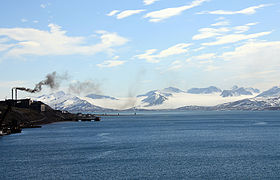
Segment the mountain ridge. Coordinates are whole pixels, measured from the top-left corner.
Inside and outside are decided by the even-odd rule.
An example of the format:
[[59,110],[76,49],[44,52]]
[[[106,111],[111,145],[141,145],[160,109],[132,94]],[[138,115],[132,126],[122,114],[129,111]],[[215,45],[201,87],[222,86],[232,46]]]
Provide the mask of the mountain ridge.
[[[88,97],[91,93],[84,98],[72,95],[61,91],[47,95],[42,95],[35,99],[43,102],[57,109],[71,111],[69,112],[86,111],[113,111],[117,110],[119,111],[127,109],[148,110],[176,109],[179,110],[254,110],[277,109],[280,105],[280,88],[276,86],[257,95],[244,95],[229,97],[221,97],[218,93],[202,94],[192,94],[174,87],[170,87],[159,90],[148,91],[147,93],[139,95],[131,99],[126,99],[116,98],[109,96],[98,95],[95,99]],[[210,100],[214,102],[208,106],[204,103],[199,103],[199,101],[208,101]],[[107,104],[111,105],[116,103],[120,105],[108,108]],[[236,90],[241,89],[238,87],[233,87],[232,90]],[[257,89],[252,88],[251,91],[256,91]],[[241,87],[243,91],[247,89]],[[128,106],[124,106],[124,104],[129,104]],[[99,103],[104,101],[105,103]],[[89,102],[88,98],[91,99]],[[123,101],[123,103],[119,102]]]

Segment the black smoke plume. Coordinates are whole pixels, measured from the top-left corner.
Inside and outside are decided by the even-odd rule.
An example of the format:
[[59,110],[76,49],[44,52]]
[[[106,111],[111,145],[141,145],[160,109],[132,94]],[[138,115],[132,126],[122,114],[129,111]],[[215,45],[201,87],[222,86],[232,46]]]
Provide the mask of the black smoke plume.
[[26,91],[32,93],[36,93],[41,91],[42,90],[42,86],[47,86],[51,88],[52,89],[57,89],[59,87],[61,80],[63,80],[68,79],[68,75],[66,73],[64,76],[60,76],[55,72],[54,72],[50,74],[47,74],[46,79],[41,81],[37,84],[35,85],[34,89],[27,88],[23,87],[14,87],[13,89],[24,91]]

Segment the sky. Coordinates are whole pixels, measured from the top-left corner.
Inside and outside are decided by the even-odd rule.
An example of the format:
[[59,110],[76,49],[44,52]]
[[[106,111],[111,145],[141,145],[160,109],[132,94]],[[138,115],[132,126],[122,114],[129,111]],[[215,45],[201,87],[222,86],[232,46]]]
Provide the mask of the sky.
[[[1,0],[0,5],[0,99],[11,97],[10,89],[15,86],[22,86],[32,88],[48,74],[54,72],[62,76],[67,74],[67,80],[61,80],[60,90],[69,91],[69,87],[90,84],[92,88],[82,91],[80,95],[94,93],[122,97],[135,96],[150,90],[172,86],[185,90],[194,87],[205,87],[213,85],[223,89],[228,89],[235,85],[247,87],[254,87],[263,90],[279,85],[280,69],[280,4],[279,0],[165,0],[104,0],[100,1],[84,0],[79,1],[69,0],[30,0],[26,1],[12,0]],[[41,93],[49,93],[53,91],[45,88]],[[20,96],[28,95],[22,92]]]

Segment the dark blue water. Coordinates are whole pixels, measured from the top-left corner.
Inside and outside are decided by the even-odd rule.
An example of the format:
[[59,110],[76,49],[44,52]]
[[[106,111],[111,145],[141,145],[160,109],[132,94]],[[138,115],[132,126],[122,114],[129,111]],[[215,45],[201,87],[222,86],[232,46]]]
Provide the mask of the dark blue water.
[[0,137],[0,179],[280,179],[280,112],[196,112],[178,113],[174,112],[159,114],[155,113],[133,116],[111,117],[103,117],[101,122],[68,122],[46,125],[39,129],[25,129],[22,134]]

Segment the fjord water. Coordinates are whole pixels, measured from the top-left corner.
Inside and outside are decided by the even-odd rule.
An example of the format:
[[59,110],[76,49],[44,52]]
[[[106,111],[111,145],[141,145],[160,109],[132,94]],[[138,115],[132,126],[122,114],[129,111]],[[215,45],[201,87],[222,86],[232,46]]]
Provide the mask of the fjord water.
[[26,129],[20,134],[0,137],[0,179],[280,179],[280,112],[266,112],[182,112],[148,113],[128,116],[114,116],[102,117],[102,122],[67,122],[45,125],[40,129]]

